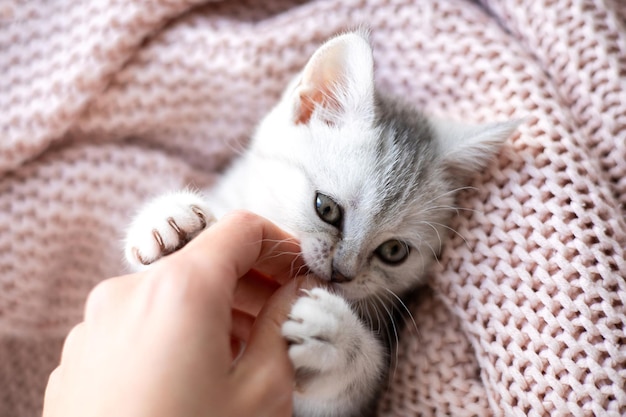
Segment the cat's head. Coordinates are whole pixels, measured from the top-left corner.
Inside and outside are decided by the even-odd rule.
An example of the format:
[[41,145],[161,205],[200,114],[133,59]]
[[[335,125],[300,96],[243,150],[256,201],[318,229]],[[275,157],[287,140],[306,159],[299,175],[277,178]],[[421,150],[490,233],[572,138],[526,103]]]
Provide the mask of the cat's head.
[[330,282],[346,298],[356,300],[375,294],[398,293],[416,285],[439,251],[449,232],[448,222],[454,210],[455,193],[468,183],[476,171],[483,169],[518,123],[513,122],[471,127],[428,119],[416,110],[380,95],[375,89],[372,50],[365,36],[359,33],[349,33],[330,40],[317,50],[303,70],[288,87],[279,103],[260,125],[253,144],[254,153],[270,158],[279,173],[270,186],[276,220],[300,239],[304,259],[313,273]]

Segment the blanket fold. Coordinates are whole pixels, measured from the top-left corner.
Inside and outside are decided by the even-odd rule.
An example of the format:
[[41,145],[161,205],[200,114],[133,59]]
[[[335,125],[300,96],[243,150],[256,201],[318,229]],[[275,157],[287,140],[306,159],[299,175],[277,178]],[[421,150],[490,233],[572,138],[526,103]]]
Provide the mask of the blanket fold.
[[39,416],[48,373],[56,366],[64,336],[80,319],[85,295],[100,280],[125,272],[120,243],[129,220],[147,197],[187,186],[206,187],[245,146],[259,119],[275,103],[286,84],[320,43],[334,34],[362,25],[371,27],[378,87],[438,116],[478,123],[516,118],[525,120],[490,169],[475,178],[472,189],[462,191],[446,248],[430,273],[429,283],[409,305],[415,324],[409,319],[401,334],[397,357],[378,409],[381,416],[625,416],[626,410],[626,4],[618,0],[500,0],[420,2],[409,0],[243,0],[221,1],[179,0],[59,0],[0,4],[0,340],[0,417]]

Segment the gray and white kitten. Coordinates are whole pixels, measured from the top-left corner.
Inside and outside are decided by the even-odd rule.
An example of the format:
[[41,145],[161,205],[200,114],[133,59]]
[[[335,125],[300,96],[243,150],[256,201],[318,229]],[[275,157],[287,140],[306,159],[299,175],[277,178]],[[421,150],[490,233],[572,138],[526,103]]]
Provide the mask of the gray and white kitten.
[[147,204],[130,225],[126,242],[126,258],[134,267],[149,264],[184,245],[214,219],[234,209],[247,209],[271,220],[300,239],[303,258],[311,272],[329,283],[330,289],[317,288],[296,301],[281,331],[290,342],[289,355],[301,380],[293,401],[296,416],[362,416],[368,413],[389,366],[389,346],[384,328],[404,293],[417,286],[442,245],[453,210],[455,193],[464,186],[475,172],[483,169],[518,123],[512,122],[470,127],[426,118],[414,109],[382,96],[375,90],[372,51],[368,41],[362,33],[348,33],[331,39],[318,49],[300,74],[293,80],[274,109],[262,120],[247,152],[238,159],[217,185],[202,195],[187,190],[164,195]]

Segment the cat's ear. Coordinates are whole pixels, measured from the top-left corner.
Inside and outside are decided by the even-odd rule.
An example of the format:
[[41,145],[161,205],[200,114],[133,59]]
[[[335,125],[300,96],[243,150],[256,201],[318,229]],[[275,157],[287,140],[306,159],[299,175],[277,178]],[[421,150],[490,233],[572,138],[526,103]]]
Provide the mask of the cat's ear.
[[306,65],[297,84],[293,93],[293,121],[297,124],[308,124],[314,115],[320,118],[329,124],[335,124],[343,119],[352,115],[362,118],[373,117],[374,101],[374,83],[372,50],[365,33],[354,32],[338,36],[328,41],[317,50]]
[[455,122],[431,119],[431,124],[439,144],[439,154],[445,169],[452,178],[464,178],[484,169],[499,151],[502,145],[524,120],[517,120],[479,125],[468,125]]

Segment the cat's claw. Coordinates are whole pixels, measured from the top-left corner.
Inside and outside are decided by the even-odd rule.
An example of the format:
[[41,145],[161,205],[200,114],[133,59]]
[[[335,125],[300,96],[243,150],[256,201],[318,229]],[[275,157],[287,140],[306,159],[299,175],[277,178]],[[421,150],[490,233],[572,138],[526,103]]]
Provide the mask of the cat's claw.
[[136,247],[132,247],[132,254],[135,259],[141,264],[145,266],[149,265],[151,263],[145,260],[144,260],[139,251]]
[[302,338],[294,336],[286,336],[285,338],[290,346],[296,344],[303,344],[305,340]]
[[[199,207],[195,205],[191,205],[190,207],[193,212],[197,215],[200,221],[202,230],[208,226],[207,219],[205,212]],[[216,220],[212,217],[211,222],[213,222]]]
[[126,242],[126,258],[131,265],[140,268],[147,266],[159,259],[180,249],[203,230],[215,221],[201,197],[191,192],[180,192],[159,197],[144,208],[135,219],[128,230]]

